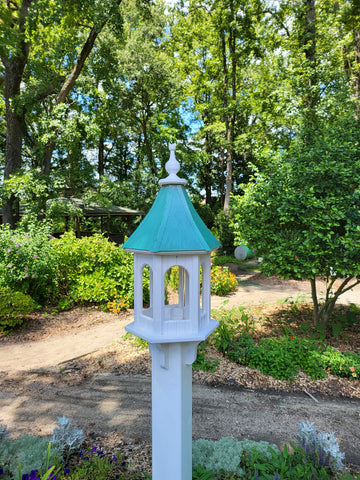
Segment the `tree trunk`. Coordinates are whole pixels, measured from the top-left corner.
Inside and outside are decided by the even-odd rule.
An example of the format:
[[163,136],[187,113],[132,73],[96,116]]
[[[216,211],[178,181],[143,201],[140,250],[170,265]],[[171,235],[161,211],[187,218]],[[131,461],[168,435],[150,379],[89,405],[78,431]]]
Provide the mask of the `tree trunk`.
[[[209,161],[209,165],[208,163],[205,168],[203,174],[202,172],[203,177],[205,192],[205,201],[206,205],[211,205],[212,188],[211,175],[211,161]],[[206,130],[205,137],[205,145],[204,149],[205,149],[206,160],[210,159],[211,155],[211,153],[209,133]]]
[[356,108],[355,118],[358,120],[359,118],[360,106],[359,108],[360,92],[360,30],[355,30],[354,35],[354,68],[352,73],[353,95],[355,100]]
[[[236,120],[235,111],[236,96],[237,92],[236,79],[236,71],[237,67],[236,54],[236,36],[231,25],[229,28],[229,38],[228,40],[229,54],[231,65],[231,96],[232,104],[231,113],[228,112],[229,106],[228,98],[229,78],[230,75],[228,70],[227,63],[225,43],[225,39],[223,35],[222,42],[224,82],[224,104],[226,119],[225,119],[227,147],[226,166],[226,185],[224,203],[224,211],[227,215],[230,207],[230,200],[233,184],[233,170],[234,142],[235,120]],[[232,11],[232,17],[234,16],[234,12]]]
[[[105,21],[98,27],[93,27],[90,32],[71,73],[63,85],[56,99],[56,105],[58,105],[65,102],[68,95],[73,87],[83,68],[86,61],[94,46],[96,39],[107,22]],[[49,174],[51,166],[51,160],[55,145],[56,131],[46,144],[41,167],[41,173],[45,175]],[[122,0],[116,0],[117,5],[120,5]]]
[[310,120],[315,116],[314,110],[318,103],[318,93],[316,89],[317,83],[317,73],[316,42],[316,21],[315,0],[306,0],[305,27],[304,32],[303,45],[305,48],[305,55],[310,67],[310,73],[307,82],[307,93],[305,97],[305,105],[309,111],[308,112],[308,116]]
[[316,285],[316,281],[315,277],[311,279],[310,278],[311,289],[313,304],[313,317],[315,327],[318,323],[319,319],[319,308],[317,296]]
[[101,134],[99,141],[98,150],[98,171],[99,177],[101,180],[101,178],[104,174],[105,161],[104,148],[104,138]]
[[[23,0],[20,8],[16,34],[20,34],[21,40],[17,46],[19,52],[17,56],[2,57],[2,62],[5,68],[4,81],[5,105],[6,127],[5,161],[4,176],[4,180],[8,179],[11,175],[16,173],[22,165],[22,145],[25,129],[25,110],[16,105],[16,101],[20,93],[20,88],[24,70],[26,65],[29,53],[29,43],[26,42],[24,35],[26,22],[30,6],[32,0]],[[9,224],[13,229],[18,218],[18,202],[15,196],[11,194],[10,198],[4,199],[3,204],[3,224]]]

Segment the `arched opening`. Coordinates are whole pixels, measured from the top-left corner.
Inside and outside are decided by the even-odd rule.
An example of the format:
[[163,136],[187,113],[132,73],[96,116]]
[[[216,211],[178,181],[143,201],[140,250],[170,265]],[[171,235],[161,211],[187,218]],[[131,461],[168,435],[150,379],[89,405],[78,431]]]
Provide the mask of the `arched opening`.
[[153,282],[153,273],[151,267],[148,265],[144,265],[142,271],[142,306],[143,314],[152,318],[153,314],[153,294],[152,290]]
[[164,302],[166,314],[165,319],[168,320],[178,320],[188,318],[189,314],[189,275],[187,270],[183,267],[177,265],[167,269],[164,279]]

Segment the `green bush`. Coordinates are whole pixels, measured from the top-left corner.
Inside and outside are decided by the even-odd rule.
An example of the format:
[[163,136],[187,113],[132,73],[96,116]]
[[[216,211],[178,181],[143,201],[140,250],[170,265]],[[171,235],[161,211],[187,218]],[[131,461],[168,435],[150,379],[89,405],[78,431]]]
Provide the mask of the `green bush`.
[[[59,239],[53,239],[53,247],[58,260],[58,275],[60,291],[64,295],[68,295],[76,302],[85,302],[106,303],[114,299],[116,295],[126,297],[130,305],[133,305],[134,296],[133,283],[133,255],[125,251],[102,236],[97,234],[90,237],[76,238],[73,232],[63,234]],[[144,289],[148,284],[148,276],[144,275]]]
[[9,331],[20,325],[26,320],[26,316],[32,313],[37,308],[37,304],[30,296],[20,292],[16,292],[7,287],[0,286],[0,332]]
[[0,228],[0,284],[7,286],[17,291],[20,291],[29,295],[39,303],[43,303],[54,297],[57,292],[57,263],[52,246],[50,231],[50,226],[44,223],[37,223],[29,224],[26,229],[20,228],[14,231],[4,226]]

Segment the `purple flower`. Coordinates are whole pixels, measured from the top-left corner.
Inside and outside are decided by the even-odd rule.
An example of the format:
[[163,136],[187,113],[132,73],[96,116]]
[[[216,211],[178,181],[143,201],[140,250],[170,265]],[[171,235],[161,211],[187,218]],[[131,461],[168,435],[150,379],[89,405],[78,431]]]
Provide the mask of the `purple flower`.
[[28,270],[28,267],[25,267],[25,270]]
[[27,274],[25,274],[25,278],[26,278],[30,275]]
[[16,244],[16,247],[20,247],[20,245],[18,244]]
[[91,451],[93,453],[95,453],[96,452],[98,447],[94,446]]
[[69,468],[65,468],[64,471],[64,476],[65,476],[70,473],[70,469]]
[[111,458],[111,462],[117,462],[118,460],[115,454],[113,454]]
[[34,254],[34,258],[37,258],[39,256],[36,254]]
[[29,480],[29,474],[23,474],[22,476],[22,480]]
[[35,278],[37,276],[34,274],[33,273],[32,278]]
[[9,241],[13,241],[12,237],[11,239],[10,237]]
[[0,468],[0,475],[3,475],[4,471],[3,468]]
[[10,264],[9,263],[8,268],[12,268],[12,264]]
[[29,235],[27,234],[24,236],[27,238],[29,238]]
[[7,252],[10,253],[11,251],[11,249],[8,249]]
[[83,454],[83,452],[81,449],[78,455],[79,458],[82,458]]
[[30,480],[38,480],[36,479],[40,477],[37,476],[37,470],[31,470],[30,475]]

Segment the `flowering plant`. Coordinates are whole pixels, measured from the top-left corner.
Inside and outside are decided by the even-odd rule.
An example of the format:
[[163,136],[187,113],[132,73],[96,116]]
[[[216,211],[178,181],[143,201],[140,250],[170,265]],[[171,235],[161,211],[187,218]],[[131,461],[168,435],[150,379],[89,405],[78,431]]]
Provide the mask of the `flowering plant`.
[[43,223],[29,224],[26,229],[18,228],[15,232],[4,226],[0,228],[0,275],[1,283],[11,288],[16,291],[20,291],[29,295],[40,303],[47,300],[55,294],[57,290],[56,273],[56,262],[53,250],[51,247],[50,230],[49,225]]

